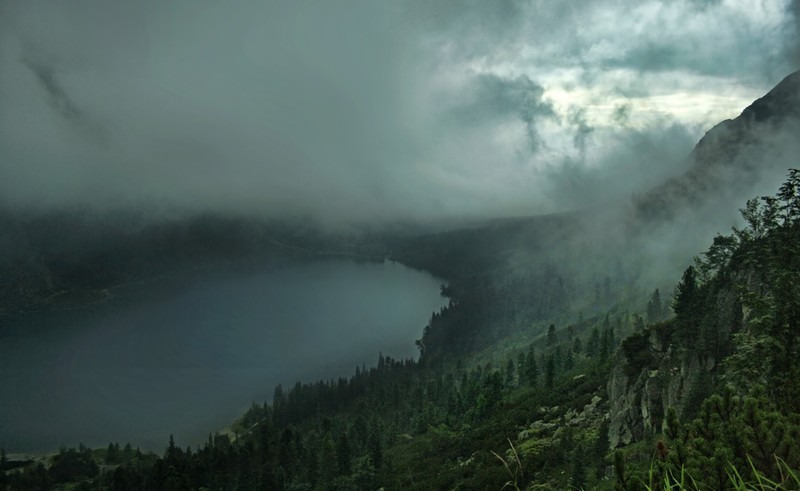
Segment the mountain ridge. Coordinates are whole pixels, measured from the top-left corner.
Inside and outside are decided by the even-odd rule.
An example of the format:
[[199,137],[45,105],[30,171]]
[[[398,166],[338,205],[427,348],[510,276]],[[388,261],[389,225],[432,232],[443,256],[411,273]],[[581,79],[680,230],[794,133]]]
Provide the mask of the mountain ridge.
[[668,220],[683,212],[699,209],[708,204],[707,196],[711,190],[724,191],[722,198],[733,203],[741,202],[749,196],[769,193],[777,184],[777,178],[773,177],[765,184],[758,186],[766,173],[782,176],[794,161],[792,156],[800,154],[800,146],[795,135],[800,134],[800,70],[788,75],[772,89],[749,105],[735,118],[720,122],[705,133],[697,143],[688,157],[690,164],[686,172],[633,197],[637,219],[659,221]]

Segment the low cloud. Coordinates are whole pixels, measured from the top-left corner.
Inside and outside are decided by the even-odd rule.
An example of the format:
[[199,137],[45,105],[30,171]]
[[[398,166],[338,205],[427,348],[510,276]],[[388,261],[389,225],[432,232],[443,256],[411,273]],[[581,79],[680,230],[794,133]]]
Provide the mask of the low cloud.
[[478,217],[547,213],[618,200],[684,170],[683,158],[707,128],[722,119],[732,117],[791,70],[797,41],[797,0],[754,5],[742,1],[618,2],[422,2],[382,3],[359,1],[314,4],[242,2],[232,6],[192,2],[119,4],[84,0],[78,2],[0,3],[0,194],[7,205],[41,206],[145,207],[168,210],[218,210],[271,215],[303,215],[331,221]]
[[79,120],[82,116],[82,112],[75,104],[61,86],[58,80],[53,66],[43,62],[34,61],[28,58],[23,58],[21,63],[28,67],[39,83],[41,87],[46,93],[46,97],[54,111],[69,120]]

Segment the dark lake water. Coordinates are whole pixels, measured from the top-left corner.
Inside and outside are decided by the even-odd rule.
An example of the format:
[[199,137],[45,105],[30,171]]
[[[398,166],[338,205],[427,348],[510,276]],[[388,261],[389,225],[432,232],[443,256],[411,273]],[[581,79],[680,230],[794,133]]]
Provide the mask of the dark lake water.
[[[179,445],[198,445],[210,433],[231,424],[253,402],[270,400],[275,385],[352,375],[357,364],[375,365],[379,351],[398,359],[417,355],[414,343],[432,313],[446,302],[439,294],[439,281],[429,275],[392,263],[379,264],[332,261],[300,264],[244,275],[205,275],[180,288],[143,296],[128,291],[112,304],[64,313],[41,314],[13,320],[0,320],[0,446],[11,452],[56,450],[61,445],[106,446],[110,440],[161,451],[172,433]],[[125,295],[141,298],[125,301]]]

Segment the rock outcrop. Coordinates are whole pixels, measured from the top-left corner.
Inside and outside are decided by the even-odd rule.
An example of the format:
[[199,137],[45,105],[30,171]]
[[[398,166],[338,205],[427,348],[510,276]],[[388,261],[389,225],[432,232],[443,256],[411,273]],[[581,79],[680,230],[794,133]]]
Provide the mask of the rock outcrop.
[[618,353],[608,385],[609,403],[609,441],[611,448],[627,445],[660,431],[669,406],[675,408],[679,417],[695,409],[696,402],[702,400],[716,374],[716,364],[714,359],[694,352],[679,352],[670,346],[663,347],[655,331],[646,331],[643,335],[647,335],[649,341],[645,349],[649,351],[648,363],[642,367],[634,367],[622,351]]

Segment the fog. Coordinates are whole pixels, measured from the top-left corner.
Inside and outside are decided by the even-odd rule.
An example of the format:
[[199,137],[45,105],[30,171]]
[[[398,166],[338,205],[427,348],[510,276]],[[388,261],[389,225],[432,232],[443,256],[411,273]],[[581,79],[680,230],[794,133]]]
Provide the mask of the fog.
[[[0,335],[0,384],[16,395],[0,406],[0,446],[37,450],[82,442],[101,446],[111,438],[157,449],[173,431],[181,444],[198,442],[242,413],[249,401],[269,399],[274,383],[350,374],[355,364],[372,364],[379,349],[398,357],[410,356],[429,313],[443,304],[435,278],[396,266],[308,262],[310,257],[407,255],[408,263],[457,276],[465,271],[523,297],[520,307],[534,313],[554,277],[571,295],[556,315],[563,323],[608,310],[616,300],[632,309],[657,286],[666,298],[680,273],[717,233],[728,233],[748,197],[773,194],[800,153],[800,85],[772,102],[792,113],[784,119],[747,117],[726,124],[800,66],[800,0],[625,0],[371,1],[109,2],[100,0],[0,2],[0,273],[0,313],[90,301],[138,280],[185,274],[187,269],[240,271],[262,261],[287,269],[186,283],[175,291],[155,290],[153,296],[71,313],[31,314],[16,324],[4,321]],[[616,290],[600,302],[602,285]],[[419,235],[448,228],[452,235]],[[464,225],[489,227],[464,233]]]
[[86,0],[74,2],[1,2],[0,9],[0,196],[6,206],[136,208],[162,212],[212,210],[314,218],[324,222],[415,220],[550,213],[622,201],[684,171],[693,145],[713,124],[735,115],[798,66],[798,1],[585,1],[568,3],[505,0],[500,2],[236,2],[154,2],[114,3]]

